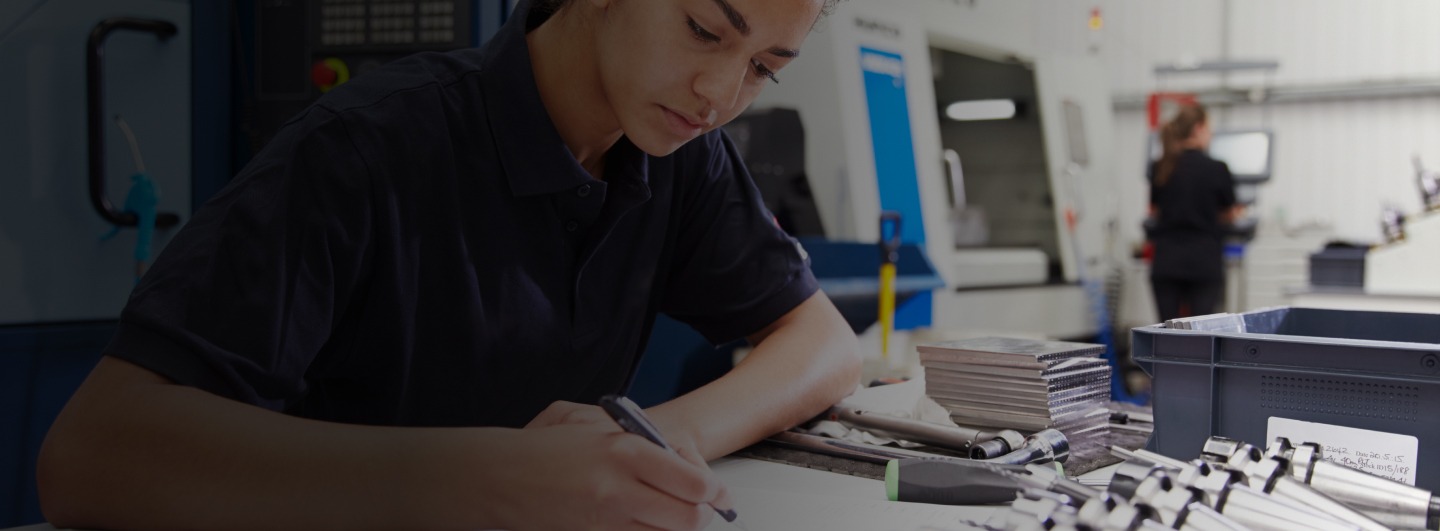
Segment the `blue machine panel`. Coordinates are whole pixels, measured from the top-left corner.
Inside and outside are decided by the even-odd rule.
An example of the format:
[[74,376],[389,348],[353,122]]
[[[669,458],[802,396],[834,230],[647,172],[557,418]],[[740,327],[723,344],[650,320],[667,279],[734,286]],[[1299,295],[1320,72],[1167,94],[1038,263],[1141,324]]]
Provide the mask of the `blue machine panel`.
[[[898,54],[861,46],[860,57],[871,129],[871,135],[881,210],[897,211],[902,215],[901,238],[904,243],[924,244],[925,236],[913,142],[906,92],[904,57]],[[929,326],[932,320],[932,294],[923,292],[896,308],[895,328],[900,330]]]

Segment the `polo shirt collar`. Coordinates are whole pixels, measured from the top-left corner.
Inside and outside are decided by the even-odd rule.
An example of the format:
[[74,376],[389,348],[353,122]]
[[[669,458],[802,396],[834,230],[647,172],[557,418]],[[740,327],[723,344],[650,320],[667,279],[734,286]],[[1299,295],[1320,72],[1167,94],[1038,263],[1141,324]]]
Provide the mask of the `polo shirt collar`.
[[[560,136],[540,97],[529,55],[525,24],[530,2],[519,3],[508,21],[487,45],[481,87],[490,129],[502,166],[514,195],[522,197],[557,193],[570,190],[594,180],[583,168]],[[636,178],[646,183],[646,154],[622,138],[606,155],[606,181],[613,181],[612,175],[618,178]],[[627,175],[613,175],[616,168]]]

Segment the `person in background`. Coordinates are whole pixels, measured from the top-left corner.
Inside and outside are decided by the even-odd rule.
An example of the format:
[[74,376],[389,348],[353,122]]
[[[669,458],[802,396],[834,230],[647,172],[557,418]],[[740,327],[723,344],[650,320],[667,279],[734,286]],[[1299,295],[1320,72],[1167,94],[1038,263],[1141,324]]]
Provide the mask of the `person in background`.
[[1149,210],[1151,219],[1148,232],[1153,246],[1151,281],[1158,313],[1162,321],[1182,317],[1215,313],[1225,285],[1223,257],[1226,227],[1242,214],[1242,207],[1237,206],[1234,180],[1227,165],[1207,155],[1212,133],[1205,108],[1197,104],[1183,107],[1160,131],[1164,155],[1149,168]]
[[[482,48],[409,56],[336,88],[294,119],[175,237],[132,293],[104,357],[55,421],[42,447],[37,476],[43,512],[56,527],[120,529],[698,529],[730,502],[706,463],[808,419],[849,394],[859,384],[858,344],[851,329],[819,288],[801,248],[774,224],[732,141],[717,128],[733,119],[793,60],[815,23],[836,0],[540,0],[522,3],[506,26]],[[687,323],[717,344],[745,337],[756,348],[721,379],[646,412],[681,457],[622,430],[593,404],[602,396],[627,390],[658,312]]]

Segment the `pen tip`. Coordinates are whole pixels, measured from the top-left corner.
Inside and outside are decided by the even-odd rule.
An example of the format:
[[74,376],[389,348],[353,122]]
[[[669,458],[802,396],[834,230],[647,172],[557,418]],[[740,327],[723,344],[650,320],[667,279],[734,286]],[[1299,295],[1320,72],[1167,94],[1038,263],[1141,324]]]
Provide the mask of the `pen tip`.
[[738,513],[733,509],[725,509],[715,508],[712,504],[712,508],[727,522],[734,523],[738,518]]

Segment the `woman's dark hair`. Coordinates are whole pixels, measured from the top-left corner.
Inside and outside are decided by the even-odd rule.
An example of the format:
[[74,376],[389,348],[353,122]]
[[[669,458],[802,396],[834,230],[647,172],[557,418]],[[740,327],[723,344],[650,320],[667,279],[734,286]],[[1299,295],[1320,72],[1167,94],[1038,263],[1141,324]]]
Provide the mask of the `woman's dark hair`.
[[[526,16],[526,31],[530,31],[542,24],[570,0],[533,0]],[[840,0],[824,0],[820,16],[822,18],[830,13]]]
[[527,13],[526,28],[527,32],[533,30],[550,18],[561,7],[569,0],[533,0]]
[[1164,186],[1172,175],[1179,156],[1184,150],[1184,143],[1193,135],[1195,128],[1207,122],[1207,113],[1204,107],[1199,104],[1183,106],[1172,119],[1162,127],[1160,134],[1163,150],[1163,154],[1155,169],[1154,185],[1158,187]]

